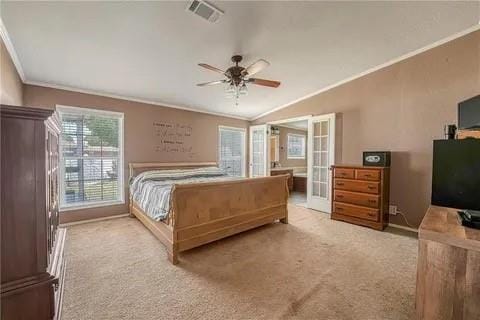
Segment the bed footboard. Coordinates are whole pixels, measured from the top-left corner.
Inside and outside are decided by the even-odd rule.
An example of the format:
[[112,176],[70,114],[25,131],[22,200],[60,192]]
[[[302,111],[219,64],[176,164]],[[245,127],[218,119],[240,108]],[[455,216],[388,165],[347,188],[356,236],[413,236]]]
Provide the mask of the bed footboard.
[[173,255],[175,256],[178,252],[186,250],[244,231],[279,220],[284,223],[288,223],[288,213],[287,209],[288,197],[288,187],[287,183],[288,175],[277,176],[222,182],[176,185],[173,191],[172,212],[173,236],[174,248]]

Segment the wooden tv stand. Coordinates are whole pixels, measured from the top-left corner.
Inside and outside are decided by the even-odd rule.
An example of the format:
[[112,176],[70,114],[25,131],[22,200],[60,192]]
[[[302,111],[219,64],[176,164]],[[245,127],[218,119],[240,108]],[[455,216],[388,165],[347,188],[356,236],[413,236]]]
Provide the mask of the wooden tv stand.
[[474,319],[480,319],[480,230],[465,227],[461,226],[457,219],[457,209],[432,206],[428,210],[419,229],[419,248],[417,270],[416,301],[417,320],[428,319],[442,320],[451,319],[459,320]]

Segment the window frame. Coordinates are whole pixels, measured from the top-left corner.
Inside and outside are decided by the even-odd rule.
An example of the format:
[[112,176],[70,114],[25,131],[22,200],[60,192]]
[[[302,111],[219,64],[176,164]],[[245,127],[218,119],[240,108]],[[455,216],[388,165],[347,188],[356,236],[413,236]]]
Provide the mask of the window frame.
[[56,109],[59,114],[61,123],[62,123],[62,113],[83,115],[87,113],[91,115],[95,115],[113,118],[117,118],[119,121],[119,127],[118,134],[119,138],[118,179],[120,199],[116,200],[99,201],[79,203],[68,205],[65,204],[65,164],[63,154],[63,148],[62,141],[63,127],[59,139],[59,169],[60,167],[59,185],[60,199],[58,207],[60,212],[71,211],[81,209],[95,208],[116,205],[125,205],[124,162],[124,113],[90,108],[77,107],[60,105],[56,105]]
[[217,163],[220,168],[221,154],[221,131],[223,130],[236,131],[241,133],[242,135],[243,144],[242,151],[242,165],[241,163],[242,172],[240,177],[246,177],[247,170],[246,169],[246,163],[247,165],[246,156],[247,158],[246,149],[246,134],[247,130],[246,128],[238,127],[233,127],[229,126],[219,125],[218,127],[217,134],[218,132],[217,141]]
[[[293,133],[287,133],[287,159],[292,159],[292,160],[296,159],[300,159],[302,160],[306,159],[306,135]],[[290,155],[289,150],[290,150],[289,145],[290,147],[290,137],[301,137],[303,140],[302,155],[300,156],[294,155]]]

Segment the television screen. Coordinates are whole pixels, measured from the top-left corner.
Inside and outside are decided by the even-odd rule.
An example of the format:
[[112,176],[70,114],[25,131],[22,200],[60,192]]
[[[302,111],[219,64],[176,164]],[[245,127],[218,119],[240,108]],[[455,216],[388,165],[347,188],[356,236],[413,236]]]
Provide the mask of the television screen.
[[472,98],[459,103],[458,108],[458,125],[459,129],[471,129],[480,128],[480,95],[479,95]]
[[432,199],[431,200],[433,205],[464,209],[480,210],[480,139],[464,139],[460,140],[434,140],[433,155]]

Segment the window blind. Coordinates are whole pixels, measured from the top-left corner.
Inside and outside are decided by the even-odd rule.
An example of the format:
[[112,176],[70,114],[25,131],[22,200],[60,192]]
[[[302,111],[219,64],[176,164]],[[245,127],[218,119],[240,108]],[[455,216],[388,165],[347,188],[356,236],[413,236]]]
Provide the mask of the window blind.
[[245,174],[244,170],[245,164],[245,131],[242,129],[219,127],[219,167],[228,173],[228,175],[235,176],[244,176]]
[[287,143],[287,147],[288,152],[287,154],[287,158],[296,159],[304,159],[305,157],[305,141],[306,139],[304,135],[294,134],[288,134]]
[[84,206],[93,206],[100,203],[123,201],[123,153],[122,148],[123,114],[117,114],[101,113],[96,110],[79,108],[60,109],[60,115],[62,123],[61,147],[62,183],[62,191],[61,204],[62,208]]

